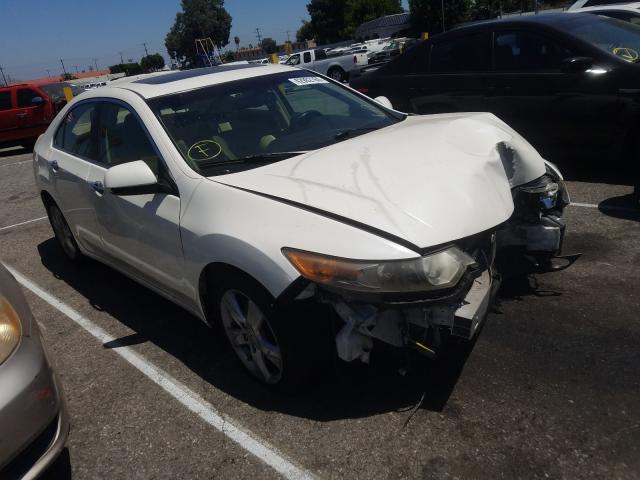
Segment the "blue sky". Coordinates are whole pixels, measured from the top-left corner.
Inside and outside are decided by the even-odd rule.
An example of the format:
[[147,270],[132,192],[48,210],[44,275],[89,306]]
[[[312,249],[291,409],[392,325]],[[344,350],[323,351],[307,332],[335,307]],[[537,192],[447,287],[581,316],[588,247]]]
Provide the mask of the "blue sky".
[[[53,76],[62,73],[61,57],[68,72],[85,69],[94,64],[94,57],[100,69],[119,62],[121,51],[125,61],[130,58],[138,61],[144,54],[143,41],[151,53],[159,52],[168,59],[164,45],[164,38],[180,8],[180,0],[0,0],[0,66],[15,80],[35,78],[47,75],[47,68]],[[262,37],[271,37],[280,42],[286,40],[288,30],[293,39],[303,18],[308,19],[306,7],[308,0],[225,0],[225,7],[233,18],[230,39],[232,43],[235,35],[240,37],[242,45],[257,44],[255,27],[259,27]],[[403,0],[403,6],[407,9],[407,0]]]

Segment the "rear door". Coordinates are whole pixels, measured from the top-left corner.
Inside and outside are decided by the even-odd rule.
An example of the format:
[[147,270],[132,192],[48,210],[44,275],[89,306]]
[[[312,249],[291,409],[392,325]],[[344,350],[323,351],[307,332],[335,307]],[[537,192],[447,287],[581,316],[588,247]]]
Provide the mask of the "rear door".
[[93,207],[92,199],[94,191],[88,181],[89,172],[93,162],[97,160],[96,124],[98,103],[94,101],[87,101],[78,104],[66,114],[56,132],[48,163],[49,173],[53,187],[53,197],[63,213],[78,242],[88,251],[98,255],[101,249],[102,243]]
[[411,111],[421,114],[468,111],[487,111],[486,86],[487,76],[491,70],[491,32],[483,30],[478,30],[439,40],[434,39],[430,49],[425,49],[424,54],[428,56],[423,63],[423,71],[416,74],[410,87]]
[[[21,138],[36,138],[45,131],[50,120],[47,111],[46,97],[40,92],[33,88],[23,87],[18,87],[16,93],[17,106],[16,115],[19,119],[19,126],[22,131]],[[44,102],[38,105],[34,105],[33,100],[40,97]]]
[[[112,264],[149,285],[160,289],[182,301],[184,266],[179,226],[180,210],[180,198],[172,178],[156,147],[133,108],[124,103],[113,101],[102,101],[100,111],[98,160],[90,169],[88,182],[94,186],[92,198],[103,242],[105,255]],[[108,168],[140,159],[147,163],[165,189],[165,193],[135,193],[124,195],[116,195],[104,188],[104,179]]]

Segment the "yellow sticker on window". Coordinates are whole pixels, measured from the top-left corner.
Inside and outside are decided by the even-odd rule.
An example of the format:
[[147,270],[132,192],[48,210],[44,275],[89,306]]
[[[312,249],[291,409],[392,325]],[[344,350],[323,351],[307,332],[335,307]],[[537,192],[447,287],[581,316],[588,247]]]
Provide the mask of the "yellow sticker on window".
[[218,156],[222,151],[222,147],[216,142],[212,140],[202,140],[192,145],[189,149],[187,153],[188,158],[194,161],[198,161],[209,160],[214,158]]
[[635,50],[631,48],[625,47],[617,47],[612,50],[613,54],[620,57],[625,60],[632,62],[636,61],[640,57],[639,53]]

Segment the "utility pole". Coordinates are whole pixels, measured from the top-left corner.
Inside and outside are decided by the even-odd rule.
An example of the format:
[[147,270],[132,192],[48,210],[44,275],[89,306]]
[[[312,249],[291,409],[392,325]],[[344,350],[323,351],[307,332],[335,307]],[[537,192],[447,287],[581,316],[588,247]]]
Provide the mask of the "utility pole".
[[142,44],[144,47],[145,51],[145,55],[148,56],[149,54],[148,55],[147,45],[144,41]]
[[95,57],[93,60],[94,61],[96,72],[98,69],[97,60]]
[[78,73],[78,66],[74,65],[74,70],[75,68],[76,73]]
[[120,51],[119,53],[121,60],[121,64],[124,64],[123,56],[123,52]]
[[259,28],[256,28],[258,43],[261,48],[262,45],[261,40],[261,36]]
[[1,65],[0,66],[0,72],[2,75],[2,76],[5,86],[8,86],[8,84],[4,74],[4,71]]
[[66,76],[67,72],[66,70],[62,59],[60,59],[61,64],[62,66],[63,72]]
[[290,32],[288,31],[286,31],[287,37],[287,42],[290,43]]
[[538,0],[534,0],[534,10],[535,14],[538,14],[539,9]]
[[46,69],[47,73],[47,77],[51,77],[50,70],[48,69]]
[[445,29],[445,19],[444,4],[444,0],[441,0],[442,21],[442,30],[444,33]]

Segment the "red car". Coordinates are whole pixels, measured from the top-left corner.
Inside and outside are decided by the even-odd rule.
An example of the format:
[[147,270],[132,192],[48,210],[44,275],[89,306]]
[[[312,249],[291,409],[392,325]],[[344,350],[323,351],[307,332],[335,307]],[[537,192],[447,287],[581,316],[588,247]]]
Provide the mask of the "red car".
[[[66,103],[63,88],[70,85],[63,83],[55,83],[35,86],[31,85],[15,85],[0,88],[0,148],[21,145],[30,150],[38,137],[44,132],[57,113]],[[75,96],[83,90],[71,86],[73,92]]]

